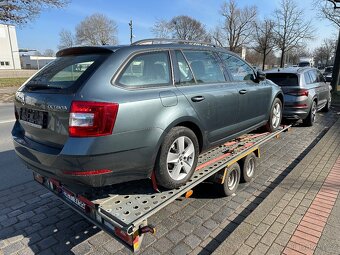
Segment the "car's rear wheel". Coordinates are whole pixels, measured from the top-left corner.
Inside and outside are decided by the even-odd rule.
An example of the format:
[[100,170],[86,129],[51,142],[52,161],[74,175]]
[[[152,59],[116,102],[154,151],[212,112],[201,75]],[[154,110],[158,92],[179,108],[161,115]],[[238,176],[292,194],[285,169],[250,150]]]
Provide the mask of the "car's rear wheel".
[[330,95],[329,99],[328,99],[326,104],[322,110],[325,112],[326,112],[330,111],[331,105],[331,97]]
[[276,97],[272,105],[268,122],[267,123],[265,126],[265,128],[268,132],[272,132],[276,131],[279,127],[282,119],[282,103],[280,99]]
[[308,116],[303,120],[303,124],[306,126],[313,126],[314,123],[316,119],[317,105],[315,99],[312,103],[311,108],[310,108]]
[[199,152],[199,146],[197,138],[193,131],[185,127],[175,127],[166,135],[158,156],[155,167],[155,173],[157,184],[165,188],[170,189],[178,188],[186,183],[190,179],[194,172],[197,164]]

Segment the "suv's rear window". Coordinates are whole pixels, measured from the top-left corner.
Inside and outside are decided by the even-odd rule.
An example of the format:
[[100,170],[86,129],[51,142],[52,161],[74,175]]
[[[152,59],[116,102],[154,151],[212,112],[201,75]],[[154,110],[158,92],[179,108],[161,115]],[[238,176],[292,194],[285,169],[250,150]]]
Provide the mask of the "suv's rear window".
[[104,55],[94,55],[65,56],[57,58],[57,59],[49,64],[36,74],[25,86],[25,88],[30,90],[53,89],[69,89],[75,86],[77,82],[82,80],[90,75],[96,67],[102,62],[105,57]]
[[266,76],[266,78],[272,81],[278,85],[281,86],[297,86],[299,85],[298,78],[296,74],[288,73],[267,73]]
[[332,72],[333,71],[333,67],[327,67],[326,69],[325,67],[325,72]]

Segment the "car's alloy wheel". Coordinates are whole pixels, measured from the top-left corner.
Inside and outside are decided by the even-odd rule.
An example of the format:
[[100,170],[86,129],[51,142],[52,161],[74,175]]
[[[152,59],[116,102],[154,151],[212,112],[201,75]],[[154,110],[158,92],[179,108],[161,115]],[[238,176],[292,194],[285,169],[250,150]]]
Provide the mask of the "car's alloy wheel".
[[158,185],[168,189],[172,189],[177,188],[185,184],[190,179],[194,172],[198,161],[199,149],[199,145],[198,140],[194,132],[188,128],[179,126],[171,129],[166,135],[160,149],[155,165],[155,172],[156,180]]
[[314,123],[316,119],[317,106],[316,101],[313,101],[308,115],[306,118],[306,119],[303,120],[303,124],[306,126],[313,126]]
[[275,98],[270,110],[270,115],[267,123],[264,127],[268,132],[272,132],[276,131],[279,127],[282,119],[282,103],[280,99],[279,98]]
[[281,104],[277,102],[276,102],[273,108],[272,119],[272,125],[274,129],[277,129],[280,124],[281,120]]
[[172,179],[178,181],[184,179],[190,172],[194,162],[195,154],[195,150],[193,142],[190,138],[185,136],[180,136],[182,137],[177,138],[170,147],[167,157],[167,170]]

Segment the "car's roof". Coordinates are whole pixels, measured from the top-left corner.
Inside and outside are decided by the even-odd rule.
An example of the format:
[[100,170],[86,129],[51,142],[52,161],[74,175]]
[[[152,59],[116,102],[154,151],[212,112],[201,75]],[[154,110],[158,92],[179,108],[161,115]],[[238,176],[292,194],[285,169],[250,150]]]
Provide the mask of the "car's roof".
[[309,70],[313,70],[317,68],[307,67],[289,67],[287,68],[276,68],[269,70],[267,70],[264,72],[268,74],[273,73],[285,73],[296,74],[300,74],[304,72]]
[[237,57],[239,57],[238,55],[221,47],[216,46],[216,47],[202,45],[198,45],[178,43],[165,43],[163,44],[153,44],[131,45],[121,45],[113,46],[109,45],[99,46],[85,46],[73,47],[60,50],[56,55],[58,57],[72,55],[86,54],[93,53],[112,53],[118,50],[123,49],[127,49],[132,52],[141,50],[162,49],[193,49],[204,50],[221,51],[226,52]]

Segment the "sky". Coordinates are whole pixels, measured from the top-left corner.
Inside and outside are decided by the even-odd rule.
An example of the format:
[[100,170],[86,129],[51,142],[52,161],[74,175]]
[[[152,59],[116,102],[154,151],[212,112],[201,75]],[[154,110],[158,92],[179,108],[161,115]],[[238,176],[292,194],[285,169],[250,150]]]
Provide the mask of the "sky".
[[[63,29],[67,29],[74,32],[76,27],[85,17],[97,13],[103,13],[118,24],[118,36],[119,44],[129,44],[130,31],[128,23],[132,18],[134,25],[134,40],[138,40],[154,37],[151,31],[152,26],[157,20],[162,19],[170,20],[172,17],[180,15],[188,15],[202,22],[208,30],[211,30],[223,20],[219,12],[220,8],[224,1],[222,0],[115,0],[71,0],[69,4],[63,9],[44,9],[40,16],[22,27],[17,27],[17,33],[19,48],[37,49],[41,52],[49,48],[57,52],[59,41],[59,32]],[[304,14],[306,18],[312,19],[313,25],[315,29],[315,39],[308,43],[308,47],[312,49],[320,45],[324,38],[334,37],[338,31],[330,22],[321,20],[316,17],[316,12],[311,5],[312,0],[295,0],[300,8],[304,10]],[[237,4],[241,7],[249,5],[257,5],[259,12],[259,18],[270,17],[275,9],[279,6],[279,0],[236,0]]]

